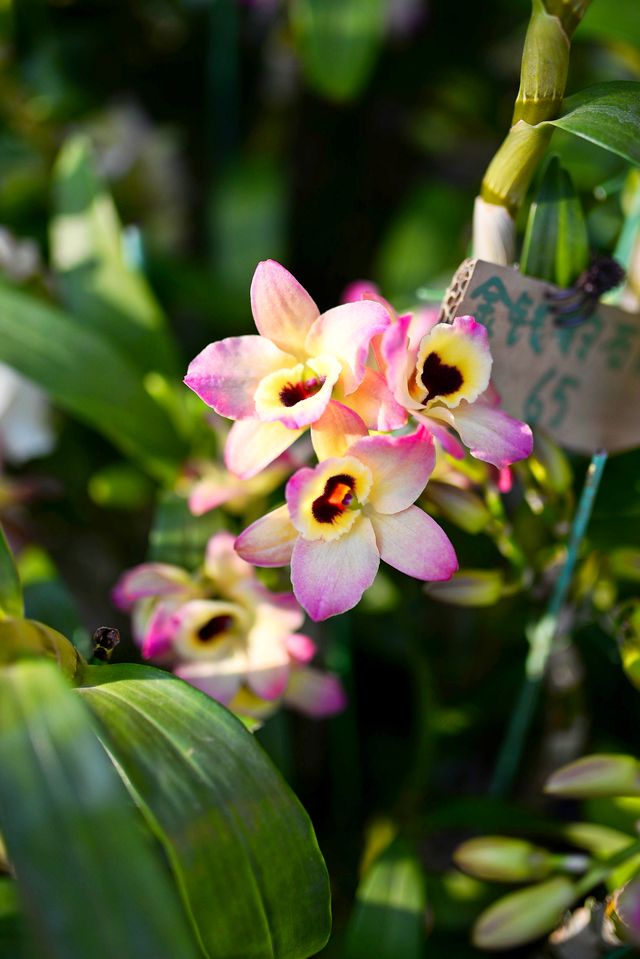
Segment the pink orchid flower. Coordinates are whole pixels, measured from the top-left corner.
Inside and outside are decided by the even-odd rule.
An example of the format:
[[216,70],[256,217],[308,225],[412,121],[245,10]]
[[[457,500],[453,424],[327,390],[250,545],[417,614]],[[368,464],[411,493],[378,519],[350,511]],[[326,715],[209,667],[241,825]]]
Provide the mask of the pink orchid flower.
[[249,526],[235,542],[238,554],[257,566],[281,566],[291,563],[291,578],[296,598],[314,620],[322,620],[354,607],[374,580],[381,559],[402,572],[422,580],[447,580],[457,568],[456,555],[448,538],[431,517],[412,504],[425,487],[435,462],[433,440],[422,426],[414,434],[399,436],[366,436],[355,441],[343,454],[320,463],[315,469],[301,468],[287,483],[285,504]]
[[460,458],[465,454],[462,446],[448,430],[454,428],[473,456],[501,469],[529,455],[532,449],[532,433],[527,425],[509,416],[499,408],[499,399],[490,384],[492,360],[486,328],[470,316],[456,317],[452,324],[438,323],[436,310],[421,310],[410,316],[402,316],[388,326],[381,339],[381,352],[389,386],[396,400],[419,421],[425,424],[451,455]]
[[291,593],[271,593],[257,580],[254,569],[234,551],[234,536],[223,531],[213,536],[208,544],[203,569],[193,576],[179,567],[157,563],[143,564],[124,574],[114,590],[114,599],[119,606],[133,611],[135,635],[145,657],[161,657],[179,676],[235,711],[260,718],[270,715],[282,702],[315,717],[329,715],[345,706],[345,696],[338,678],[309,666],[316,652],[315,643],[307,636],[298,632],[305,616]]
[[271,260],[258,264],[251,286],[251,307],[259,335],[232,337],[208,345],[191,363],[184,382],[217,413],[237,421],[231,429],[225,448],[225,463],[231,471],[244,478],[255,475],[291,445],[310,425],[313,445],[319,456],[326,455],[329,436],[327,422],[336,427],[341,420],[330,412],[333,404],[347,405],[372,429],[389,430],[403,424],[405,413],[392,398],[382,374],[366,366],[371,340],[385,330],[391,320],[381,303],[365,300],[344,304],[321,314],[311,297],[285,268]]

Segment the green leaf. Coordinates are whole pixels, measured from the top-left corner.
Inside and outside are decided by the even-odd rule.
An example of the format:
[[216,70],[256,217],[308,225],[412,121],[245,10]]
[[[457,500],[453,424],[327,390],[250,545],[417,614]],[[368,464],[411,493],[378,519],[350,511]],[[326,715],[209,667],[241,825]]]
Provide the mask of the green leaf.
[[640,83],[631,81],[613,81],[592,86],[570,97],[563,102],[561,115],[556,119],[545,121],[537,126],[552,125],[593,143],[624,158],[632,164],[640,165]]
[[578,42],[595,38],[600,41],[611,42],[615,44],[621,42],[640,48],[640,18],[637,5],[629,0],[596,0],[589,8],[576,35]]
[[154,831],[162,842],[209,959],[303,959],[316,953],[325,944],[330,928],[329,894],[326,870],[310,822],[301,806],[257,744],[239,721],[213,700],[168,673],[144,666],[105,666],[88,668],[86,682],[97,683],[78,690],[104,726],[104,742]]
[[58,275],[64,304],[87,325],[121,350],[140,369],[176,372],[177,347],[171,338],[164,315],[144,276],[125,260],[122,228],[112,198],[95,172],[89,140],[81,135],[74,135],[63,145],[54,169],[54,191],[55,213],[52,219],[50,240],[53,265]]
[[53,661],[70,681],[79,682],[85,665],[84,661],[76,647],[72,645],[66,637],[54,629],[39,622],[28,619],[8,617],[0,621],[0,667],[11,664],[21,659],[34,658],[40,659],[44,657]]
[[0,619],[4,616],[19,617],[24,616],[24,608],[21,584],[12,553],[1,525],[0,526]]
[[587,229],[580,202],[576,194],[569,174],[561,165],[557,157],[553,156],[548,161],[538,190],[529,212],[520,265],[523,273],[554,283],[562,287],[570,286],[588,265],[589,254]]
[[197,517],[191,513],[185,498],[172,492],[166,492],[159,499],[149,538],[149,561],[162,562],[194,569],[202,564],[207,543],[210,537],[222,528],[222,521],[218,510],[214,510]]
[[374,862],[359,885],[356,896],[356,903],[347,933],[346,959],[406,959],[421,959],[424,953],[426,897],[424,879],[419,862],[407,844],[401,840],[395,840]]
[[128,801],[127,793],[91,729],[90,718],[77,695],[71,691],[55,666],[46,662],[26,661],[0,671],[0,825],[17,876],[24,910],[42,959],[108,959],[135,955],[137,959],[194,959],[198,954],[182,909],[159,854]]
[[23,939],[23,930],[18,898],[17,885],[15,881],[7,877],[0,876],[0,955],[8,959],[21,959],[25,954]]
[[348,100],[358,95],[370,75],[382,43],[385,7],[383,0],[290,0],[290,16],[294,34],[307,81],[322,95],[340,101]]
[[0,359],[45,389],[61,407],[99,430],[127,453],[140,460],[148,470],[163,478],[174,472],[175,464],[185,452],[166,414],[144,389],[140,373],[119,350],[86,325],[83,319],[71,316],[31,296],[0,283]]

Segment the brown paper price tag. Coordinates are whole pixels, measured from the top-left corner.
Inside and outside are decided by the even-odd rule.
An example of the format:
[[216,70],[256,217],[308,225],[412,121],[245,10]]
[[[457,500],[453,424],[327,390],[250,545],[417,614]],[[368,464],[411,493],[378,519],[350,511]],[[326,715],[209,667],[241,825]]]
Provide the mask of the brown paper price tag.
[[559,289],[548,283],[524,276],[516,269],[468,259],[459,268],[443,301],[440,320],[451,321],[454,316],[469,314],[488,328],[493,358],[492,381],[500,392],[505,410],[515,417],[543,427],[563,446],[571,450],[590,454],[601,449],[616,452],[640,446],[640,315],[601,304],[590,318],[574,329],[561,329],[554,325],[554,315],[545,294]]

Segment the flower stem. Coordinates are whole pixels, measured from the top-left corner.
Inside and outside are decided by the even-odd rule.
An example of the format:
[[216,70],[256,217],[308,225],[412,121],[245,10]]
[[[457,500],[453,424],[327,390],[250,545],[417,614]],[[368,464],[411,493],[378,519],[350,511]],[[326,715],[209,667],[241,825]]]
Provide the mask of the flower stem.
[[556,583],[545,614],[531,629],[528,637],[530,646],[525,665],[525,679],[498,757],[490,789],[492,795],[503,796],[508,792],[517,772],[528,731],[534,716],[548,660],[556,633],[560,613],[565,604],[581,545],[585,535],[607,459],[606,450],[592,456],[574,519],[567,548],[566,560]]

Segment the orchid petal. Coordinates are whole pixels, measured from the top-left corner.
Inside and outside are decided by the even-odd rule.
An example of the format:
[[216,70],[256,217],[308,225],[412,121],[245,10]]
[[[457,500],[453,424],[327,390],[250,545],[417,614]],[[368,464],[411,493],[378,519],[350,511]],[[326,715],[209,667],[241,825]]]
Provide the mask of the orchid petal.
[[390,324],[381,339],[380,350],[388,386],[396,401],[407,410],[416,410],[421,408],[421,404],[413,399],[408,389],[408,384],[415,371],[415,365],[417,357],[417,349],[408,350],[408,335],[412,319],[409,314],[398,318],[396,322]]
[[141,647],[142,656],[147,659],[162,657],[171,652],[176,626],[174,617],[181,604],[179,599],[174,598],[158,603],[145,623],[142,631],[140,619],[136,614],[138,607],[134,611],[133,619],[134,623],[134,637]]
[[402,427],[407,422],[407,412],[394,398],[382,374],[370,368],[365,368],[363,379],[356,391],[350,394],[346,402],[362,419],[368,428],[375,430],[388,431]]
[[243,419],[255,416],[254,394],[262,379],[273,372],[296,365],[295,357],[282,351],[268,339],[254,335],[228,338],[210,344],[195,357],[190,364],[184,382],[191,389],[208,405],[220,414],[232,419]]
[[254,476],[271,463],[283,452],[291,446],[302,433],[302,430],[289,429],[280,422],[265,422],[255,419],[248,419],[234,423],[227,437],[224,454],[225,464],[229,470],[241,478],[247,479]]
[[422,338],[426,335],[438,324],[439,318],[439,309],[432,307],[425,307],[416,310],[410,317],[410,321],[407,333],[409,344],[409,351],[418,351]]
[[440,581],[449,579],[458,567],[456,555],[452,545],[445,533],[433,519],[415,505],[392,515],[376,513],[370,516],[381,558],[395,569],[421,580]]
[[290,519],[288,508],[284,505],[272,511],[246,528],[235,541],[235,548],[239,556],[254,565],[266,567],[275,567],[288,565],[291,560],[292,550],[298,534]]
[[255,611],[255,620],[248,637],[248,657],[247,684],[254,693],[263,699],[270,700],[278,699],[283,694],[288,682],[290,669],[290,659],[285,640],[288,634],[287,614],[266,602],[259,605]]
[[455,424],[461,438],[476,458],[500,468],[507,466],[530,455],[533,445],[532,433],[528,425],[509,416],[503,411],[483,403],[477,404],[462,404],[455,411]]
[[311,437],[314,449],[319,461],[344,455],[353,442],[360,438],[368,435],[367,427],[360,417],[348,407],[332,399],[327,406],[323,414],[311,427]]
[[119,608],[126,611],[131,609],[133,604],[143,598],[189,593],[191,584],[190,576],[184,569],[172,565],[160,563],[145,563],[137,566],[126,572],[121,576],[113,590],[112,597],[114,604]]
[[225,587],[232,586],[236,580],[242,581],[254,578],[254,572],[250,564],[241,558],[235,550],[235,537],[229,531],[222,531],[213,535],[209,540],[206,547],[204,563],[204,571],[211,580],[223,583]]
[[196,688],[223,704],[228,704],[239,690],[244,677],[243,662],[231,660],[217,662],[201,660],[181,663],[174,668],[175,674]]
[[432,437],[426,428],[420,426],[414,433],[398,436],[370,436],[357,441],[350,449],[349,453],[369,467],[374,478],[368,500],[375,510],[384,513],[395,513],[405,509],[413,503],[424,489],[435,464],[435,451]]
[[251,285],[251,302],[253,315],[258,331],[282,349],[293,353],[298,357],[304,356],[304,346],[306,335],[319,314],[316,304],[307,292],[288,270],[272,259],[258,263]]
[[379,564],[379,555],[371,522],[365,517],[359,517],[349,532],[338,539],[329,541],[297,539],[294,547],[291,562],[291,577],[295,596],[314,621],[319,621],[346,611],[358,603],[363,593],[372,583],[375,578]]
[[285,645],[290,657],[298,663],[305,664],[311,661],[315,655],[317,650],[316,644],[310,637],[305,634],[296,634],[289,635],[285,641]]
[[382,305],[369,299],[352,303],[343,304],[324,313],[315,321],[306,338],[305,347],[310,356],[335,355],[342,364],[342,384],[346,394],[352,393],[362,381],[371,341],[373,337],[385,331],[390,321],[389,315]]
[[[428,414],[416,413],[413,414],[416,420],[425,426],[428,430],[435,438],[446,453],[456,459],[463,459],[465,455],[465,449],[456,437],[451,434],[444,423],[439,420],[445,419],[439,415],[437,419],[431,414],[435,411],[430,410]],[[448,417],[447,421],[452,427],[454,424],[453,417],[448,409],[435,408],[439,414],[444,412]]]
[[285,704],[292,707],[305,714],[315,718],[327,717],[343,710],[347,704],[347,698],[343,687],[337,676],[311,668],[300,668],[291,671],[290,679],[284,697]]

